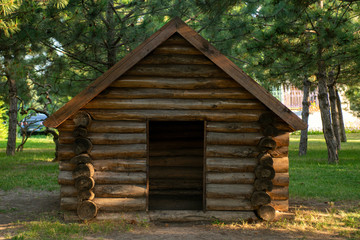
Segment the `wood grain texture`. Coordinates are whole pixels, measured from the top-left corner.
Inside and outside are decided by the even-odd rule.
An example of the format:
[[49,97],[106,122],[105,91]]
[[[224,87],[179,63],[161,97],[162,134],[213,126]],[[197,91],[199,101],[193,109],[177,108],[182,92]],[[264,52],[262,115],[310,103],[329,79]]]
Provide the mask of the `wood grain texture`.
[[[95,160],[91,161],[96,171],[102,171],[123,172],[146,172],[146,160],[144,159],[108,159],[106,160]],[[59,164],[59,170],[62,171],[73,171],[76,166],[77,165],[68,161],[61,161]]]
[[274,186],[273,190],[270,192],[268,192],[272,200],[288,200],[289,198],[289,188],[286,186]]
[[238,198],[236,197],[250,198],[254,190],[253,185],[249,184],[207,184],[206,187],[206,197],[209,198]]
[[257,133],[261,131],[261,128],[259,124],[255,122],[208,122],[207,125],[207,131],[210,132],[232,133]]
[[183,65],[181,64],[200,65],[214,65],[214,63],[209,60],[209,59],[202,55],[197,55],[199,56],[193,55],[189,55],[191,56],[181,53],[177,54],[162,54],[160,55],[152,54],[148,56],[141,60],[138,64],[142,65],[151,64],[157,64],[155,65],[164,64],[176,64]]
[[229,172],[252,172],[254,171],[256,166],[257,166],[257,160],[254,158],[219,158],[210,157],[206,158],[206,171],[211,172],[224,172],[222,173]]
[[[97,198],[108,198],[106,197],[115,198],[141,198],[145,197],[146,191],[146,185],[140,185],[112,184],[110,185],[95,185],[93,191],[95,194]],[[78,195],[78,191],[75,187],[71,186],[63,186],[65,185],[61,186],[60,195],[62,197],[75,197]]]
[[206,183],[209,184],[213,183],[220,184],[253,184],[255,180],[255,174],[253,173],[207,173],[206,176]]
[[250,200],[242,198],[229,198],[225,199],[221,198],[207,198],[206,201],[206,209],[207,211],[211,210],[222,211],[234,211],[247,210],[251,210],[253,209],[251,205]]
[[289,170],[289,160],[287,156],[286,157],[274,158],[273,159],[273,166],[277,174],[278,173],[287,173]]
[[226,133],[212,132],[208,132],[207,137],[207,143],[209,144],[230,145],[240,145],[253,146],[257,146],[260,140],[263,136],[262,134],[258,133]]
[[[92,125],[88,127],[88,132],[95,133],[145,133],[146,126],[146,122],[124,121],[92,121]],[[59,131],[60,137],[63,132],[73,132],[75,128],[75,126],[70,119],[61,124],[58,128]]]
[[[114,212],[133,211],[141,211],[145,210],[146,201],[145,198],[94,198],[92,202],[98,207],[99,211],[110,211]],[[67,198],[63,197],[65,198],[61,198],[60,204],[61,210],[76,210],[78,205],[77,198]]]
[[266,109],[262,104],[255,100],[233,100],[211,99],[146,99],[117,99],[99,98],[91,101],[83,107],[86,109],[143,109],[155,110],[157,109],[172,110],[196,110],[219,109],[235,109],[247,110]]
[[244,146],[218,145],[207,145],[206,150],[206,156],[209,157],[233,158],[254,158],[259,154],[259,150],[254,146]]
[[[89,133],[87,137],[91,142],[93,144],[103,145],[110,144],[135,144],[146,143],[146,137],[145,133]],[[59,143],[62,144],[70,144],[74,143],[76,138],[70,133],[72,132],[62,132],[59,137]]]

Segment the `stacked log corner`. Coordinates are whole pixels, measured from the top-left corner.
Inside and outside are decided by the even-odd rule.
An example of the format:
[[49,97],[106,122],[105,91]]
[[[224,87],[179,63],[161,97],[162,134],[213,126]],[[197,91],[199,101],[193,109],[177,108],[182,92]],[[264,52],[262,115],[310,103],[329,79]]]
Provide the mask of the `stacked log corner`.
[[[254,191],[251,197],[251,206],[255,209],[258,216],[263,220],[270,221],[274,219],[276,211],[275,212],[276,203],[274,204],[271,200],[277,200],[277,195],[272,193],[272,191],[279,186],[274,187],[274,184],[279,185],[279,175],[275,181],[274,179],[277,174],[274,168],[274,162],[273,157],[287,157],[287,152],[280,148],[287,148],[288,144],[288,134],[280,131],[275,127],[276,116],[271,113],[263,113],[258,120],[264,137],[260,139],[257,147],[260,153],[257,157],[258,162],[255,171]],[[288,176],[287,179],[282,179],[288,183]],[[284,196],[287,200],[288,196]],[[285,210],[284,208],[279,210]]]
[[78,216],[80,220],[90,220],[96,217],[98,209],[97,205],[92,201],[96,197],[93,190],[95,186],[95,181],[93,177],[95,172],[90,155],[92,147],[91,141],[88,137],[88,128],[91,124],[92,120],[91,116],[85,111],[78,111],[73,118],[74,126],[73,136],[75,140],[73,144],[73,150],[75,155],[70,161],[75,167],[72,172],[72,177],[74,180],[74,185],[77,193],[77,197],[78,203],[76,211]]

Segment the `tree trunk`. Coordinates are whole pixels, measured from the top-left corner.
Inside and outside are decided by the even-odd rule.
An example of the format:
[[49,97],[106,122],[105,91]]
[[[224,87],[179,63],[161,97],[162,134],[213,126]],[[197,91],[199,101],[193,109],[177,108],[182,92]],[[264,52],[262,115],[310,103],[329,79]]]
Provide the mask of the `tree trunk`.
[[334,75],[333,71],[331,71],[329,72],[328,81],[328,85],[329,97],[331,109],[331,117],[334,133],[337,143],[337,147],[339,151],[341,147],[340,140],[340,126],[338,116],[338,111],[336,101],[336,89]]
[[326,70],[325,63],[321,59],[321,54],[322,48],[319,49],[320,55],[319,53],[320,58],[318,64],[318,73],[317,73],[319,96],[319,101],[323,130],[324,135],[327,146],[328,152],[328,163],[331,164],[338,163],[338,153],[336,139],[334,135],[333,129],[331,121],[330,110],[327,87],[326,82]]
[[338,116],[340,127],[340,136],[341,142],[347,142],[347,139],[345,129],[343,116],[342,111],[341,101],[340,98],[339,93],[336,89],[336,101],[338,112]]
[[10,73],[7,73],[6,76],[8,81],[9,89],[9,118],[8,137],[6,153],[8,155],[13,155],[15,154],[16,144],[16,139],[17,131],[16,133],[17,125],[17,95],[17,88],[15,79],[12,77]]
[[[311,84],[307,76],[305,76],[303,82],[303,92],[302,111],[302,120],[306,123],[308,124],[309,112],[309,108],[310,104],[309,100],[310,86]],[[299,146],[299,156],[301,156],[306,155],[307,151],[308,133],[308,128],[301,130],[301,134]]]
[[106,13],[106,17],[107,25],[106,23],[107,29],[106,49],[107,51],[107,68],[110,69],[116,62],[116,43],[114,39],[115,37],[115,30],[114,17],[113,0],[108,0],[108,4]]

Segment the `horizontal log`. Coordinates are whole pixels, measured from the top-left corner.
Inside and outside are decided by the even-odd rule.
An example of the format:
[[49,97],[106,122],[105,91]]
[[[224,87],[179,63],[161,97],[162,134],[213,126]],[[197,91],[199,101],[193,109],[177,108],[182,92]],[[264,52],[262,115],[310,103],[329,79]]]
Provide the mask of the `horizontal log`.
[[[72,135],[74,138],[79,137],[87,138],[86,137],[88,136],[88,132],[87,128],[83,127],[76,127],[73,132]],[[59,136],[59,139],[61,139],[62,135],[62,131]]]
[[75,155],[76,155],[84,153],[88,153],[92,151],[93,145],[89,138],[85,138],[79,137],[81,138],[77,138],[74,140],[73,149]]
[[257,160],[254,158],[207,158],[206,161],[206,171],[211,172],[253,172],[254,170],[257,165]]
[[279,134],[279,130],[271,124],[262,128],[262,132],[264,136],[271,136],[273,137],[278,135]]
[[263,153],[261,154],[257,157],[259,164],[264,166],[268,166],[272,167],[273,166],[273,162],[274,162],[270,154],[266,153]]
[[277,158],[281,158],[288,157],[288,146],[283,146],[281,147],[277,147],[273,150],[269,150],[268,153],[274,158],[272,159]]
[[[119,212],[124,211],[138,211],[145,210],[146,206],[146,198],[96,198],[98,197],[94,198],[92,202],[97,206],[100,211],[115,211]],[[61,210],[76,210],[78,205],[78,203],[77,198],[61,198],[60,204]]]
[[226,133],[212,132],[208,132],[207,135],[207,144],[231,145],[239,145],[256,146],[259,142],[263,135],[259,133]]
[[179,54],[196,55],[203,55],[201,52],[194,47],[192,46],[177,45],[173,45],[163,44],[165,45],[161,45],[154,50],[153,53],[154,54]]
[[[81,154],[79,155],[74,156],[76,157],[71,158],[69,162],[67,162],[73,165],[82,164],[91,163],[92,161],[91,157],[87,154]],[[59,166],[64,162],[62,161],[61,160]],[[69,169],[71,170],[75,169],[73,168]]]
[[283,121],[279,121],[279,119],[277,122],[273,123],[274,127],[276,127],[278,130],[288,132],[292,132],[294,131],[288,124]]
[[[116,185],[95,185],[94,189],[93,190],[97,198],[108,198],[106,197],[113,198],[134,198],[145,197],[146,195],[146,185],[123,185],[125,184],[119,185],[120,184]],[[61,186],[60,195],[62,197],[75,197],[78,195],[78,191],[75,187],[71,186]]]
[[152,167],[166,166],[171,167],[202,167],[203,165],[203,157],[201,156],[180,156],[170,157],[164,156],[166,157],[151,157],[149,162],[149,166]]
[[272,181],[273,185],[276,186],[289,186],[289,173],[276,173],[274,179]]
[[255,180],[255,174],[253,173],[207,173],[206,176],[206,183],[227,184],[253,184]]
[[241,197],[246,198],[250,198],[254,189],[253,185],[247,184],[207,184],[206,187],[206,197],[209,198],[236,198]]
[[260,151],[262,152],[266,152],[270,150],[274,150],[276,147],[276,142],[270,137],[264,137],[262,138],[261,138],[257,145]]
[[289,161],[288,157],[283,157],[281,158],[273,158],[273,166],[275,170],[276,173],[287,173],[289,170]]
[[94,173],[94,166],[90,163],[79,163],[81,164],[77,164],[73,171],[73,178],[75,179],[82,176],[89,177],[93,177]]
[[267,179],[256,179],[254,183],[254,187],[256,191],[271,191],[273,188],[273,184],[271,180]]
[[202,55],[195,55],[177,54],[173,54],[165,55],[167,54],[157,55],[151,54],[146,57],[137,63],[141,65],[152,64],[160,65],[167,64],[177,64],[204,65],[213,65],[215,64],[206,57]]
[[149,174],[150,182],[152,178],[159,179],[169,179],[175,178],[196,179],[202,179],[203,177],[203,170],[202,168],[184,167],[151,167],[149,170]]
[[272,200],[270,204],[268,204],[272,206],[276,209],[275,210],[282,212],[287,212],[289,209],[289,200]]
[[[129,173],[121,172],[98,172],[96,171],[93,178],[94,178],[95,182],[100,185],[103,184],[145,184],[146,182],[146,173],[134,172]],[[74,180],[70,171],[59,171],[58,181],[60,185],[72,185],[74,184]]]
[[278,147],[289,146],[289,132],[280,132],[278,136],[273,137],[273,139],[276,143],[277,148]]
[[182,178],[180,179],[151,179],[149,182],[149,186],[150,190],[155,190],[174,189],[202,189],[203,185],[203,184],[202,180],[196,179],[186,179]]
[[[128,144],[126,145],[94,145],[89,155],[93,160],[103,159],[122,158],[146,158],[146,144]],[[75,156],[75,155],[72,149],[72,145],[66,144],[60,144],[58,150],[58,156],[59,160],[69,160]]]
[[[87,128],[88,132],[97,133],[145,133],[146,131],[146,122],[121,121],[92,121],[92,125]],[[62,132],[70,132],[74,131],[75,127],[74,123],[70,120],[67,120],[64,122],[57,128],[59,131],[61,137]]]
[[205,120],[212,121],[232,121],[253,122],[257,120],[262,111],[260,110],[240,110],[236,111],[226,110],[220,110],[216,111],[212,110],[111,110],[89,109],[88,111],[90,112],[95,120],[144,120],[148,119],[155,120],[178,121],[201,121]]
[[[101,145],[108,144],[133,144],[146,143],[146,134],[144,133],[89,133],[87,137],[91,142],[93,144],[97,144]],[[75,139],[71,133],[72,132],[62,132],[60,136],[59,137],[59,143],[62,144],[69,144],[74,143]]]
[[226,199],[228,198],[221,199],[223,198],[207,198],[206,201],[206,210],[210,210],[223,211],[230,210],[234,211],[243,210],[251,210],[253,209],[251,205],[250,200],[246,199],[238,198]]
[[99,98],[93,100],[84,106],[85,109],[145,109],[154,110],[158,109],[171,110],[197,110],[220,109],[252,109],[266,109],[263,104],[256,100],[235,100],[231,99],[227,100],[217,99],[151,99],[151,101],[148,99],[119,99]]
[[284,187],[274,186],[273,190],[270,192],[268,192],[268,193],[272,200],[285,200],[289,199],[289,190],[287,186]]
[[113,82],[109,87],[126,88],[145,88],[168,89],[198,89],[237,88],[241,87],[238,83],[231,79],[223,78],[208,78],[210,77],[202,78],[181,78],[177,75],[171,78],[167,77],[162,78],[160,77],[155,77],[133,76],[124,76],[119,79]]
[[[123,172],[146,172],[146,159],[110,159],[108,160],[96,160],[92,161],[93,166],[96,171],[102,171]],[[59,164],[59,170],[62,171],[72,171],[75,167],[77,165],[70,162],[61,161]]]
[[213,132],[232,133],[256,133],[260,132],[261,127],[258,123],[254,122],[244,122],[246,123],[240,122],[234,122],[230,123],[224,122],[207,122],[207,132]]
[[[161,84],[160,86],[164,88],[115,88],[110,87],[105,90],[94,99],[104,98],[115,99],[158,99],[162,98],[193,99],[255,99],[255,97],[247,91],[241,87],[233,88],[199,89],[169,89],[165,88],[168,85]],[[185,83],[177,83],[182,86],[179,88],[189,88],[194,87],[194,83],[185,85],[186,81]],[[201,82],[197,81],[197,87],[207,87]]]
[[251,204],[252,206],[257,208],[258,207],[269,204],[271,201],[271,197],[266,192],[260,191],[255,191],[251,196],[251,200],[250,198]]
[[218,67],[214,65],[179,65],[175,64],[169,65],[171,64],[161,65],[141,65],[137,64],[125,73],[124,76],[141,76],[164,77],[181,77],[198,78],[202,77],[207,78],[214,78],[218,77],[227,78],[231,78],[225,72]]
[[236,157],[245,158],[251,158],[255,157],[259,154],[259,150],[254,146],[238,146],[218,145],[207,145],[206,150],[206,157],[233,157],[238,158]]

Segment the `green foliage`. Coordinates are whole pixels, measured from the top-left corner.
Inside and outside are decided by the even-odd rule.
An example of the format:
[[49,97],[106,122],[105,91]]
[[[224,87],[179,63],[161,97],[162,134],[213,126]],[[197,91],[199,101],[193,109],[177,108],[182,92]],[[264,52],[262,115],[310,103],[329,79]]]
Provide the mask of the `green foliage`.
[[346,96],[350,102],[350,109],[356,112],[359,118],[360,116],[360,87],[358,86],[352,86],[345,92]]
[[8,127],[7,120],[6,109],[2,100],[0,100],[0,138],[6,138],[8,134]]

